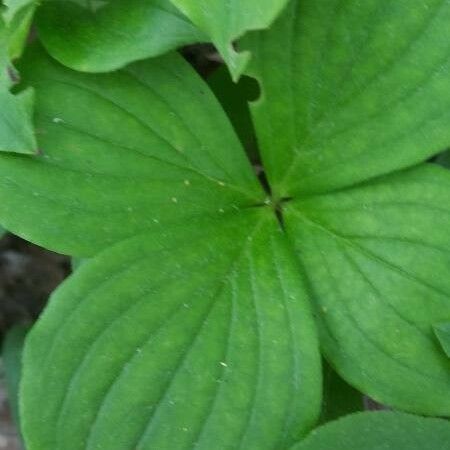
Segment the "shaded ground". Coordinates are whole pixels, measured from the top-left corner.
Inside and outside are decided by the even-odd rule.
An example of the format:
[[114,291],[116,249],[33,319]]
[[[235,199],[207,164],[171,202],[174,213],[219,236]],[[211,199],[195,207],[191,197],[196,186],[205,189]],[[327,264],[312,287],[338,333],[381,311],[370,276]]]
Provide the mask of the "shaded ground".
[[46,302],[49,295],[56,287],[70,272],[70,266],[68,258],[52,253],[7,233],[0,241],[0,338],[12,324],[34,321]]
[[[68,258],[45,250],[7,233],[0,241],[0,341],[11,326],[18,323],[26,323],[34,321],[44,306],[50,294],[70,272],[70,262]],[[0,363],[0,450],[20,450],[19,441],[11,420],[3,379],[3,370]]]
[[22,450],[22,447],[18,438],[16,430],[12,422],[3,381],[3,375],[1,365],[0,367],[0,450]]

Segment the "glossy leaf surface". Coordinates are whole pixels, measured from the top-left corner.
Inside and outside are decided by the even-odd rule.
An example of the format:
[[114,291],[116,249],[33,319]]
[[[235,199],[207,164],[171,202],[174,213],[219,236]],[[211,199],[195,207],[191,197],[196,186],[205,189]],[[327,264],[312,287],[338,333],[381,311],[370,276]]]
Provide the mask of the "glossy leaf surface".
[[228,449],[264,450],[285,447],[297,439],[312,426],[320,407],[320,359],[313,321],[304,284],[299,276],[297,263],[269,210],[251,210],[211,221],[203,219],[168,230],[157,226],[147,234],[123,243],[84,263],[57,293],[29,339],[25,356],[24,411],[24,431],[30,450],[57,449],[73,450],[106,448],[110,450],[161,449],[193,450]]
[[314,431],[302,442],[290,450],[390,450],[446,450],[450,445],[450,427],[448,421],[437,419],[426,419],[405,414],[386,412],[364,413],[352,415],[345,418],[328,424]]
[[105,72],[120,68],[131,62],[163,54],[180,46],[206,40],[206,37],[172,6],[169,0],[115,0],[102,2],[94,8],[88,4],[83,5],[68,1],[51,0],[43,3],[37,14],[37,23],[41,40],[50,54],[63,64],[77,70],[91,72]]
[[344,378],[379,402],[413,412],[431,415],[450,415],[450,362],[442,350],[433,332],[433,325],[446,320],[449,315],[450,279],[448,275],[450,264],[450,172],[437,166],[430,165],[387,176],[361,186],[331,194],[291,202],[286,209],[286,226],[307,272],[313,291],[313,300],[321,331],[321,344],[328,358]]
[[291,1],[283,15],[271,29],[249,38],[241,47],[253,53],[251,73],[257,77],[262,86],[262,98],[253,108],[259,141],[269,179],[277,198],[330,191],[416,164],[445,149],[450,141],[450,29],[450,5],[448,1],[436,0],[362,1],[354,0]]

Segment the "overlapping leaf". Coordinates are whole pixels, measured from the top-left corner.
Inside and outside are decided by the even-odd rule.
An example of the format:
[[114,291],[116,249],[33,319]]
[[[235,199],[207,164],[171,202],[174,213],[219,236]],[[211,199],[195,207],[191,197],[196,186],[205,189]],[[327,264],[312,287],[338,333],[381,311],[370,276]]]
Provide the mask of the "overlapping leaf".
[[[179,57],[171,55],[140,63],[110,75],[82,75],[63,68],[36,50],[27,55],[22,71],[27,82],[38,90],[36,122],[42,155],[31,158],[14,155],[0,156],[0,220],[11,230],[49,247],[82,256],[100,255],[84,263],[69,282],[60,289],[32,335],[27,349],[24,400],[25,429],[29,450],[91,449],[213,449],[279,450],[310,428],[318,415],[318,356],[302,276],[305,268],[326,357],[348,382],[383,403],[423,414],[450,415],[450,366],[442,345],[441,326],[450,319],[450,234],[450,174],[442,168],[424,165],[403,171],[449,145],[450,85],[448,69],[450,4],[439,0],[409,1],[293,1],[275,27],[244,43],[257,57],[251,70],[261,82],[262,98],[252,111],[274,199],[266,201],[236,136],[208,89]],[[251,2],[236,5],[238,22],[218,25],[211,13],[225,3],[178,2],[196,23],[205,25],[222,51],[229,51],[234,29],[248,29],[244,12]],[[275,218],[275,210],[299,259],[294,262]]]
[[321,330],[321,342],[326,355],[343,376],[362,391],[379,401],[405,410],[433,415],[450,415],[450,362],[442,350],[433,332],[433,325],[447,320],[450,314],[450,233],[450,174],[447,170],[431,165],[391,175],[361,186],[335,193],[294,201],[286,209],[286,225],[308,274],[314,293],[314,301]]
[[[36,140],[32,123],[33,92],[28,90],[18,95],[13,95],[10,91],[13,84],[13,79],[16,75],[11,63],[11,50],[10,45],[15,38],[2,16],[0,16],[0,127],[0,152],[13,152],[29,154],[36,153],[37,149]],[[21,46],[15,40],[14,51],[19,51],[15,45]]]
[[[25,340],[29,327],[22,325],[17,325],[7,332],[3,343],[1,355],[3,364],[9,403],[12,415],[18,430],[20,430],[19,411],[18,405],[19,401],[19,388],[22,372],[22,354]],[[0,236],[2,232],[0,227]]]
[[93,72],[104,72],[120,68],[131,62],[165,53],[180,46],[206,40],[206,37],[172,6],[169,0],[121,0],[90,2],[81,2],[50,0],[43,3],[37,14],[37,23],[41,40],[50,54],[66,66],[82,71]]
[[[285,210],[286,224],[313,285],[325,352],[340,372],[361,390],[386,403],[421,413],[450,415],[450,368],[432,330],[434,324],[448,319],[450,312],[448,277],[450,213],[448,173],[426,168],[398,175],[338,194],[321,197],[313,195],[342,189],[415,164],[446,148],[450,139],[448,124],[450,107],[449,55],[450,45],[446,24],[450,18],[450,4],[444,1],[406,2],[367,2],[324,0],[292,2],[284,15],[270,31],[261,33],[243,43],[256,55],[250,72],[258,77],[262,88],[262,99],[252,108],[265,166],[275,198],[297,198]],[[352,210],[341,211],[349,203]]]
[[7,28],[8,40],[8,44],[4,47],[7,47],[11,58],[14,59],[20,57],[23,51],[37,4],[37,0],[4,0],[3,2],[6,8],[3,14],[3,18]]
[[416,164],[445,149],[450,141],[450,26],[450,6],[447,0],[401,0],[393,2],[376,0],[361,1],[357,0],[291,1],[284,14],[269,31],[257,34],[242,45],[254,54],[251,72],[260,80],[263,96],[253,109],[261,149],[272,188],[278,197],[300,195],[337,189],[395,170]]
[[170,0],[174,4],[202,30],[207,34],[218,49],[226,62],[234,80],[238,80],[249,60],[250,56],[249,52],[237,53],[233,46],[233,40],[242,36],[246,31],[267,28],[289,1],[285,0],[241,0],[237,1],[219,0]]
[[270,211],[250,208],[238,216],[212,220],[201,219],[163,232],[156,226],[145,235],[120,244],[81,266],[73,277],[55,295],[46,313],[32,332],[25,355],[24,430],[29,450],[58,449],[73,450],[106,448],[110,450],[160,449],[195,450],[225,449],[268,450],[286,447],[310,428],[318,414],[320,405],[320,358],[305,288],[298,274],[297,263]]
[[25,80],[36,88],[36,125],[41,153],[33,158],[23,158],[12,155],[4,156],[0,161],[0,217],[5,226],[18,234],[47,247],[80,256],[89,256],[108,245],[146,230],[152,224],[186,220],[200,214],[228,214],[243,205],[261,202],[264,196],[238,140],[214,98],[194,72],[180,57],[173,55],[131,66],[121,72],[92,76],[73,72],[52,61],[40,51],[34,50],[26,55],[21,71]]
[[384,449],[407,450],[444,450],[450,446],[450,427],[447,421],[439,419],[427,419],[399,413],[377,412],[379,413],[364,413],[352,415],[345,418],[328,424],[314,431],[302,442],[290,450],[379,450]]

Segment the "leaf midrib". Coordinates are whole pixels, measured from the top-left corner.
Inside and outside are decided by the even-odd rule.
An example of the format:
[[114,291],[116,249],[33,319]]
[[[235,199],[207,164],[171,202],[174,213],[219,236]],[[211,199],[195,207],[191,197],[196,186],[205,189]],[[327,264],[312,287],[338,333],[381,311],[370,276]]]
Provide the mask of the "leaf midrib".
[[[375,348],[386,357],[402,368],[412,372],[424,379],[428,381],[434,381],[447,386],[447,380],[445,380],[432,374],[423,372],[419,367],[412,366],[396,358],[385,349],[364,330],[360,326],[358,322],[349,310],[346,302],[341,300],[339,303],[342,305],[347,312],[347,316],[358,332],[366,340]],[[325,257],[319,249],[316,239],[310,239],[316,249],[318,254],[320,255],[328,274],[333,281],[335,286],[339,285],[330,270],[327,259]],[[326,313],[321,315],[322,322],[325,326],[335,342],[339,346],[339,340],[333,335],[333,327],[328,325]],[[399,318],[404,320],[409,325],[413,325],[402,316],[398,315]],[[348,254],[344,250],[344,257],[348,260]],[[392,306],[387,301],[386,306]],[[377,383],[379,383],[379,379],[377,379]],[[424,336],[429,339],[429,336]],[[390,387],[390,384],[385,386]],[[366,389],[367,392],[367,388],[363,388],[362,390]],[[313,221],[312,224],[316,225]],[[322,228],[319,225],[318,228]]]
[[[62,84],[87,92],[113,105],[132,118],[145,128],[149,130],[152,134],[163,142],[177,154],[185,160],[187,164],[186,166],[179,165],[175,163],[143,152],[135,148],[125,147],[136,152],[141,155],[180,169],[192,172],[204,178],[210,182],[216,184],[223,181],[209,176],[193,166],[185,154],[174,147],[171,142],[166,139],[157,131],[126,108],[107,97],[87,87],[61,80],[49,79],[45,80],[38,80],[34,82],[35,87],[40,84],[44,85],[49,83]],[[228,179],[224,187],[242,193],[248,198],[256,202],[260,199],[253,193],[230,182],[232,178],[221,166],[220,169]],[[95,135],[90,135],[105,142],[109,142]],[[124,145],[112,143],[114,145],[125,148]],[[58,126],[64,125],[68,127],[68,123],[62,123]],[[79,131],[77,128],[72,126],[73,131]],[[134,76],[133,79],[137,80]],[[90,134],[83,131],[86,134]],[[145,84],[144,86],[148,88]]]
[[331,236],[336,240],[364,254],[369,258],[383,265],[396,272],[402,276],[416,283],[420,284],[443,297],[448,298],[448,293],[445,292],[421,279],[415,277],[399,267],[377,255],[356,242],[353,241],[347,237],[327,228],[323,225],[313,220],[295,209],[290,210],[298,217]]

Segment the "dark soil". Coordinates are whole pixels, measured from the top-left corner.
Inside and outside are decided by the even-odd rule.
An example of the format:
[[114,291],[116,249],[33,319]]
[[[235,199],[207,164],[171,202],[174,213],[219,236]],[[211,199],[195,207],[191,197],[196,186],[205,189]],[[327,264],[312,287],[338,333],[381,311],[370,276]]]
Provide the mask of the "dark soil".
[[14,324],[33,322],[37,317],[44,306],[50,294],[67,276],[70,272],[70,258],[43,249],[13,235],[7,233],[0,241],[0,338],[3,338],[5,332]]
[[[7,233],[0,241],[0,343],[9,328],[20,323],[33,323],[45,305],[51,292],[65,279],[70,272],[70,262],[69,258],[43,249],[13,235]],[[21,446],[11,419],[7,401],[7,397],[3,381],[2,367],[0,363],[0,450],[20,450]]]

